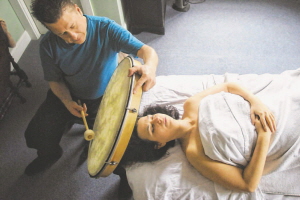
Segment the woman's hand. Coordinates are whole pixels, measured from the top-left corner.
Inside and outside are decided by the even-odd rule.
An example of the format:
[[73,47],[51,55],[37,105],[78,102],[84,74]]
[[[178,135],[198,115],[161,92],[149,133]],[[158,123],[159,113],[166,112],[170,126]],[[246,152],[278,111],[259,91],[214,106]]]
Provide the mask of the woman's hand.
[[4,20],[0,18],[0,23],[3,30],[6,35],[8,31],[7,28],[6,24]]
[[1,18],[0,19],[0,24],[2,28],[8,39],[9,45],[9,47],[15,47],[16,45],[16,44],[14,40],[9,32],[7,28],[6,22]]
[[261,122],[259,124],[261,125],[264,131],[268,131],[269,129],[273,134],[276,130],[276,123],[275,118],[273,114],[266,105],[264,105],[258,98],[255,102],[254,104],[252,101],[251,106],[251,119],[252,123],[256,126],[257,122]]
[[266,129],[264,128],[258,116],[256,116],[255,119],[254,126],[255,124],[256,131],[258,134],[265,133],[272,133],[272,132],[269,127],[270,126],[266,126]]

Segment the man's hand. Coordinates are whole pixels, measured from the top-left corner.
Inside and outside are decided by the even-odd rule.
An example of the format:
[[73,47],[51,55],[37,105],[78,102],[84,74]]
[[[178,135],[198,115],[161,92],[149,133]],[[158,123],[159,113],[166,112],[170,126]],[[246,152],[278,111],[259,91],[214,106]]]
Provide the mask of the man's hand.
[[145,65],[138,65],[129,69],[129,71],[128,76],[132,76],[135,73],[139,74],[141,76],[139,80],[137,82],[133,90],[133,93],[136,93],[138,88],[141,87],[143,91],[147,91],[152,88],[155,84],[156,82],[156,78],[155,69],[156,68]]
[[138,57],[143,59],[144,66],[139,63],[135,63],[134,67],[132,67],[129,71],[128,76],[132,76],[135,72],[141,76],[133,90],[133,93],[136,93],[138,88],[142,87],[142,91],[147,91],[153,87],[155,85],[156,81],[156,70],[158,63],[158,57],[154,49],[151,47],[147,45],[143,45],[139,51],[138,50],[137,55]]
[[81,112],[82,111],[84,111],[86,117],[87,116],[89,115],[86,113],[87,109],[86,104],[83,104],[83,106],[81,106],[74,101],[72,99],[71,101],[63,102],[66,107],[69,111],[69,112],[75,116],[80,118],[82,117]]
[[69,90],[65,83],[63,82],[61,82],[49,81],[49,85],[54,94],[58,97],[69,111],[72,114],[77,117],[80,117],[81,119],[81,113],[82,109],[85,113],[85,116],[88,116],[88,114],[86,114],[87,108],[85,104],[82,105],[84,106],[79,105],[77,102],[73,101]]

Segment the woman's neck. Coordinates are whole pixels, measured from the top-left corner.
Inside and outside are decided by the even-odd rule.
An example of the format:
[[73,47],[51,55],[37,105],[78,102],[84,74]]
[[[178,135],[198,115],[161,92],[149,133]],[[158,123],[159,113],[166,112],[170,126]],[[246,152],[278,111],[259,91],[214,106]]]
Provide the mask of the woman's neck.
[[196,124],[198,124],[194,119],[186,118],[188,117],[181,119],[180,122],[180,126],[179,135],[178,139],[181,140],[185,140],[183,139],[188,138],[191,133],[196,129],[197,129],[198,125]]
[[181,136],[183,137],[178,138],[178,140],[184,152],[186,152],[186,150],[190,141],[191,137],[192,139],[194,135],[198,133],[199,135],[199,131],[198,124],[197,120],[193,120],[186,118],[184,120],[183,118],[183,123],[186,123],[187,128],[183,135]]

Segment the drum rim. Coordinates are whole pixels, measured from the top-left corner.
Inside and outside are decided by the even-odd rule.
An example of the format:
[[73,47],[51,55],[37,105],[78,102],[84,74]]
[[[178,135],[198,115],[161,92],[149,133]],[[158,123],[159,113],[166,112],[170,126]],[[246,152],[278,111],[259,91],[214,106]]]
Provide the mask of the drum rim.
[[[113,163],[116,161],[112,161],[113,155],[114,157],[117,150],[116,146],[117,147],[119,144],[120,139],[121,141],[121,136],[123,132],[125,124],[126,119],[129,114],[128,108],[130,105],[134,97],[131,95],[136,81],[136,75],[134,74],[130,77],[129,84],[129,88],[127,96],[127,99],[125,103],[124,113],[122,118],[121,123],[116,134],[116,138],[112,145],[112,147],[109,152],[103,165],[95,175],[91,175],[89,172],[90,177],[95,178],[103,177],[107,176],[107,174],[103,174],[107,169],[108,168],[114,165],[115,166],[114,168],[118,165],[122,158],[126,150],[128,144],[130,140],[132,132],[129,136],[129,139],[122,156],[118,159],[116,163]],[[134,62],[132,57],[128,56],[123,59],[129,59],[130,64],[131,68],[134,66]],[[138,110],[140,105],[140,100],[139,99],[139,104],[137,108]],[[93,139],[90,143],[90,148],[93,142]]]
[[[130,95],[132,91],[133,87],[134,79],[135,74],[131,77],[130,78],[130,85],[129,83],[130,88],[128,94],[129,98],[127,98],[127,100],[125,104],[125,111],[122,118],[121,124],[118,130],[116,138],[108,155],[106,160],[104,164],[97,174],[94,176],[99,176],[105,170],[106,166],[109,166],[109,162],[111,159],[115,149],[116,145],[118,142],[120,138],[121,130],[122,130],[124,125],[124,121],[126,117],[128,112],[126,110],[130,101],[128,100],[131,100],[131,95]],[[131,57],[129,56],[125,58],[129,58],[131,67],[133,67],[133,61]]]

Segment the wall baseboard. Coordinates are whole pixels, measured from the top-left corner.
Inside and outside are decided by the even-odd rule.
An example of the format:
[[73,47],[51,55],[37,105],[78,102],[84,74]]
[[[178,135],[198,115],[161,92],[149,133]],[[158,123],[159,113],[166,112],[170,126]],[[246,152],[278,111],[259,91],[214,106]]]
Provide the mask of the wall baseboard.
[[12,48],[10,52],[16,63],[17,62],[18,62],[21,57],[29,44],[31,40],[31,38],[28,33],[27,31],[24,31],[20,38],[19,39],[16,44],[16,47]]

